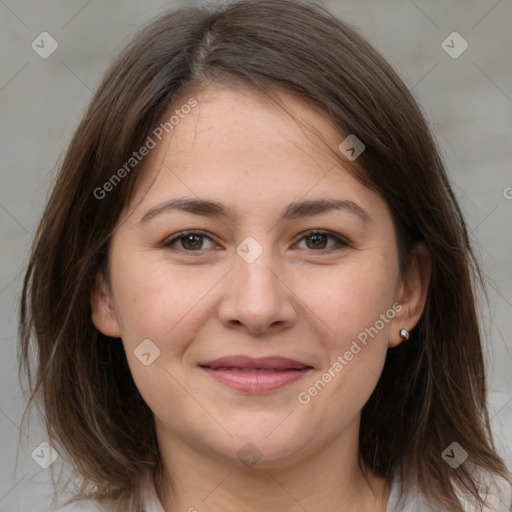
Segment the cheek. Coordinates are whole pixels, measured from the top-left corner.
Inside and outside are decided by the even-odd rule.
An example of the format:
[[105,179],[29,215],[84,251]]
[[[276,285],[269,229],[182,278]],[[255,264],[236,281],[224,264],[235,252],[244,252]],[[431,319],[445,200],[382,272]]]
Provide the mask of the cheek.
[[[381,315],[386,313],[392,306],[398,277],[398,268],[386,261],[386,258],[368,257],[353,261],[334,270],[324,281],[324,286],[315,288],[312,297],[314,310],[330,330],[334,338],[341,348],[377,322]],[[379,321],[379,330],[388,331],[387,322],[383,328]]]
[[201,309],[198,305],[219,278],[209,273],[202,272],[201,277],[197,278],[198,269],[173,266],[162,261],[162,258],[155,253],[132,253],[131,257],[120,257],[113,273],[113,279],[116,284],[115,293],[117,300],[118,316],[121,320],[125,338],[131,343],[147,338],[158,340],[158,343],[163,343],[165,339],[182,339],[175,334],[188,325],[188,318],[196,318]]
[[394,266],[384,257],[373,256],[358,259],[332,273],[322,294],[318,288],[312,300],[325,327],[323,341],[328,357],[319,377],[322,382],[308,383],[313,386],[311,401],[312,408],[321,416],[329,416],[336,425],[345,418],[349,418],[360,410],[371,394],[380,376],[387,352],[390,322],[395,315],[395,311],[392,307],[398,275],[398,265]]
[[[191,339],[194,339],[194,326],[203,325],[198,318],[199,308],[194,308],[212,285],[203,281],[195,287],[190,287],[191,277],[177,272],[173,275],[168,268],[165,272],[161,264],[151,263],[149,257],[142,265],[133,258],[130,262],[120,260],[117,270],[117,300],[118,314],[122,319],[122,340],[131,374],[140,393],[149,408],[156,413],[168,414],[169,404],[183,412],[185,418],[191,415],[200,415],[201,411],[192,410],[194,404],[183,385],[183,375],[181,365],[181,357]],[[173,419],[170,424],[184,422]]]
[[[111,272],[118,318],[122,323],[121,327],[123,344],[132,375],[137,386],[146,403],[154,410],[165,410],[168,399],[186,406],[191,398],[178,383],[183,377],[182,356],[212,313],[209,292],[219,280],[219,273],[201,271],[199,267],[181,268],[162,262],[161,254],[158,261],[155,254],[132,251],[129,258],[113,251],[112,268]],[[147,366],[143,363],[151,361]]]

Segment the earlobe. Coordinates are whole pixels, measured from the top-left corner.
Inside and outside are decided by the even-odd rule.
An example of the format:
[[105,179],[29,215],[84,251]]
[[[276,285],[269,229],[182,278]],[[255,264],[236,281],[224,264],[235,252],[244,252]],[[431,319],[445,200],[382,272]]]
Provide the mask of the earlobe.
[[90,301],[92,310],[91,319],[95,327],[102,333],[107,336],[115,338],[121,337],[121,333],[112,300],[110,291],[107,286],[103,272],[99,272],[96,277],[91,293]]
[[[407,338],[401,335],[401,330],[404,329],[410,332],[420,319],[423,313],[428,293],[432,268],[431,256],[429,250],[424,242],[419,242],[411,251],[409,263],[400,279],[395,300],[401,304],[402,308],[393,320],[390,327],[389,342],[389,347],[395,347]],[[412,340],[414,342],[414,333],[410,333]]]

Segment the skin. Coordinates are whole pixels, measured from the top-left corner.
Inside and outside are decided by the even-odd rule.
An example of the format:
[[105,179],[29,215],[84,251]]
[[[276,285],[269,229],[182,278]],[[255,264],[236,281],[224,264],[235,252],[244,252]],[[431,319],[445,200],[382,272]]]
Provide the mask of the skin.
[[[195,96],[199,103],[147,157],[132,200],[120,217],[109,251],[110,287],[100,273],[91,297],[93,323],[105,335],[122,338],[130,368],[138,389],[153,412],[166,483],[157,490],[165,511],[326,511],[385,511],[390,485],[369,472],[366,479],[357,463],[360,414],[380,376],[388,348],[401,343],[400,328],[412,329],[423,312],[430,274],[430,258],[424,245],[418,245],[411,255],[411,265],[400,273],[394,225],[386,202],[328,156],[324,147],[272,102],[250,90],[213,84]],[[198,366],[198,362],[235,354],[262,356],[277,355],[298,360],[314,367],[304,378],[271,392],[256,395],[241,392],[219,383]],[[398,301],[402,308],[308,404],[302,405],[297,398],[327,371],[364,329],[372,325]],[[160,203],[179,196],[215,200],[238,211],[233,220],[169,210],[141,224],[144,214]],[[347,199],[357,204],[369,216],[366,221],[348,210],[335,210],[279,222],[280,211],[291,202],[321,198]],[[319,130],[335,149],[343,139],[322,113],[283,93],[280,98],[301,118]],[[143,339],[150,339],[160,349],[160,356],[146,367],[133,353]],[[264,251],[251,264],[238,255],[236,249],[248,235],[254,238]],[[236,455],[250,441],[261,458],[254,466],[244,465]],[[163,244],[184,230],[201,230],[204,238],[177,240],[171,248]],[[349,241],[346,246],[330,238],[311,239],[310,230],[326,230]]]

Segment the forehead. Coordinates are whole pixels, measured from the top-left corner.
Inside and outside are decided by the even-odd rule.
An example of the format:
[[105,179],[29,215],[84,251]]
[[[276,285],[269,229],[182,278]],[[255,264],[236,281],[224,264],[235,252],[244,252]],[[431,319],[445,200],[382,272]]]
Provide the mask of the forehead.
[[[333,188],[339,191],[348,190],[350,196],[358,189],[361,194],[365,188],[333,155],[337,148],[343,137],[326,114],[298,97],[279,90],[275,91],[277,99],[285,105],[284,109],[269,97],[249,88],[237,88],[214,84],[194,94],[181,95],[163,119],[174,118],[174,123],[145,161],[135,194],[135,201],[160,201],[170,196],[190,195],[217,197],[227,201],[238,198],[243,204],[245,197],[269,202],[292,197],[296,199],[313,192],[316,198],[332,194]],[[198,104],[193,108],[183,108],[191,96]]]
[[[320,143],[321,139],[328,141],[336,147],[341,136],[330,122],[327,115],[298,97],[279,89],[275,89],[270,97],[249,87],[235,88],[214,83],[196,95],[198,105],[180,121],[170,134],[168,148],[183,161],[207,154],[211,157],[221,157],[226,158],[230,155],[246,160],[250,157],[257,162],[263,161],[299,151],[314,155],[315,159],[328,157],[326,149]],[[263,153],[263,147],[274,149],[271,153]],[[178,109],[183,100],[172,108]],[[314,132],[321,134],[321,138],[314,136]]]

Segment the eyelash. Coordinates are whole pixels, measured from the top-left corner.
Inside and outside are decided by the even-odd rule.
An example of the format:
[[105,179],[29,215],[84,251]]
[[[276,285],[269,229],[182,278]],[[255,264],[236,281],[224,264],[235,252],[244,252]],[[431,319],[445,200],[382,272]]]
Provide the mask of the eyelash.
[[[325,249],[317,249],[319,250],[308,249],[313,252],[326,253],[337,251],[351,247],[350,243],[340,236],[328,231],[316,230],[312,230],[305,233],[296,243],[298,243],[307,238],[309,238],[315,235],[324,235],[333,240],[339,245]],[[174,245],[182,239],[191,235],[198,235],[210,239],[213,243],[213,239],[201,231],[192,230],[190,231],[185,231],[177,234],[177,235],[163,243],[164,247],[171,250],[176,250],[191,253],[201,253],[209,249],[188,250],[183,248],[176,249]]]

